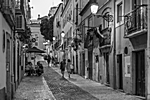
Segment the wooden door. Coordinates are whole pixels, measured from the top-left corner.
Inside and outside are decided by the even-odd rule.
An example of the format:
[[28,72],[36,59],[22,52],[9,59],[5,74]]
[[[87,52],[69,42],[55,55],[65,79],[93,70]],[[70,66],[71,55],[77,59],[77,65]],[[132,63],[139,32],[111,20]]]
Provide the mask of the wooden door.
[[83,68],[83,76],[85,76],[85,53],[82,54],[83,60],[82,66]]
[[118,74],[118,79],[119,89],[123,89],[123,77],[122,64],[122,54],[118,55],[117,56],[117,60]]
[[88,72],[89,78],[90,79],[92,79],[93,74],[93,70],[92,63],[93,57],[92,50],[90,51],[88,51],[88,60],[89,64],[88,69],[89,74]]
[[108,53],[104,53],[105,64],[106,72],[106,84],[109,85],[110,84],[109,73],[109,54]]
[[144,51],[145,50],[136,52],[136,60],[135,65],[136,63],[136,69],[135,71],[136,75],[136,79],[135,77],[136,81],[136,95],[143,96],[145,96],[145,55]]

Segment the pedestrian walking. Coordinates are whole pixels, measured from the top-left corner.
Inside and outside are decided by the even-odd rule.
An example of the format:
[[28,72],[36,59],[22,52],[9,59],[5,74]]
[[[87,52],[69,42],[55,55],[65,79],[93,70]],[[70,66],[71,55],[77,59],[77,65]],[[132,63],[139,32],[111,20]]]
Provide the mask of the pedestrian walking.
[[67,66],[66,70],[67,68],[68,78],[70,78],[71,70],[71,60],[69,58],[68,60],[66,68]]
[[48,68],[49,66],[51,59],[50,55],[48,55],[47,58]]
[[64,58],[62,62],[61,60],[60,69],[62,74],[62,78],[64,78],[64,74],[66,63]]
[[71,74],[75,73],[74,72],[74,68],[72,63],[70,66],[71,70]]

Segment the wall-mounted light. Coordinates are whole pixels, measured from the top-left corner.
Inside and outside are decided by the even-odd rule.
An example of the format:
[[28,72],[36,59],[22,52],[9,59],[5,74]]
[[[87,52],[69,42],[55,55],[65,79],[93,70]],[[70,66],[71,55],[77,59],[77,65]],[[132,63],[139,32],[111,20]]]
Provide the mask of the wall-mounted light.
[[63,38],[65,35],[64,31],[61,32],[61,37]]
[[53,37],[53,41],[57,40],[55,39],[57,38]]
[[97,4],[96,0],[93,0],[91,4],[91,8],[90,6],[91,10],[91,12],[94,14],[96,14],[98,10],[98,2]]
[[96,0],[92,0],[91,3],[91,8],[90,6],[91,10],[91,13],[96,16],[99,17],[101,17],[107,21],[108,23],[113,21],[113,15],[107,14],[103,15],[97,14],[98,8],[99,7],[97,1]]

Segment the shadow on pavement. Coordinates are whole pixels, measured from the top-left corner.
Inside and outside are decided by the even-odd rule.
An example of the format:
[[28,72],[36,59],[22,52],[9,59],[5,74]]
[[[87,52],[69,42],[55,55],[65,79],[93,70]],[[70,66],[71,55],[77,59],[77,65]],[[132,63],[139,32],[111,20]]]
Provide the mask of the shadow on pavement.
[[68,79],[71,81],[77,81],[77,79],[73,78]]

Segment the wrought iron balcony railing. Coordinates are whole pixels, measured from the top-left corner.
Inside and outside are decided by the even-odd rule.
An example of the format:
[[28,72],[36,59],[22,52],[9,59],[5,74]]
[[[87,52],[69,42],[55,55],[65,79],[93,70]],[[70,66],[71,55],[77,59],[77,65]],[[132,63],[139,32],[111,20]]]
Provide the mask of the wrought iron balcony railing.
[[101,47],[109,45],[111,45],[111,32],[110,28],[106,27],[108,28],[103,29],[101,32],[104,37],[104,38],[101,39],[100,46]]
[[135,9],[124,16],[125,18],[124,22],[125,20],[125,37],[131,35],[135,33],[138,33],[135,35],[139,34],[146,29],[147,29],[147,5],[141,5],[139,6]]

